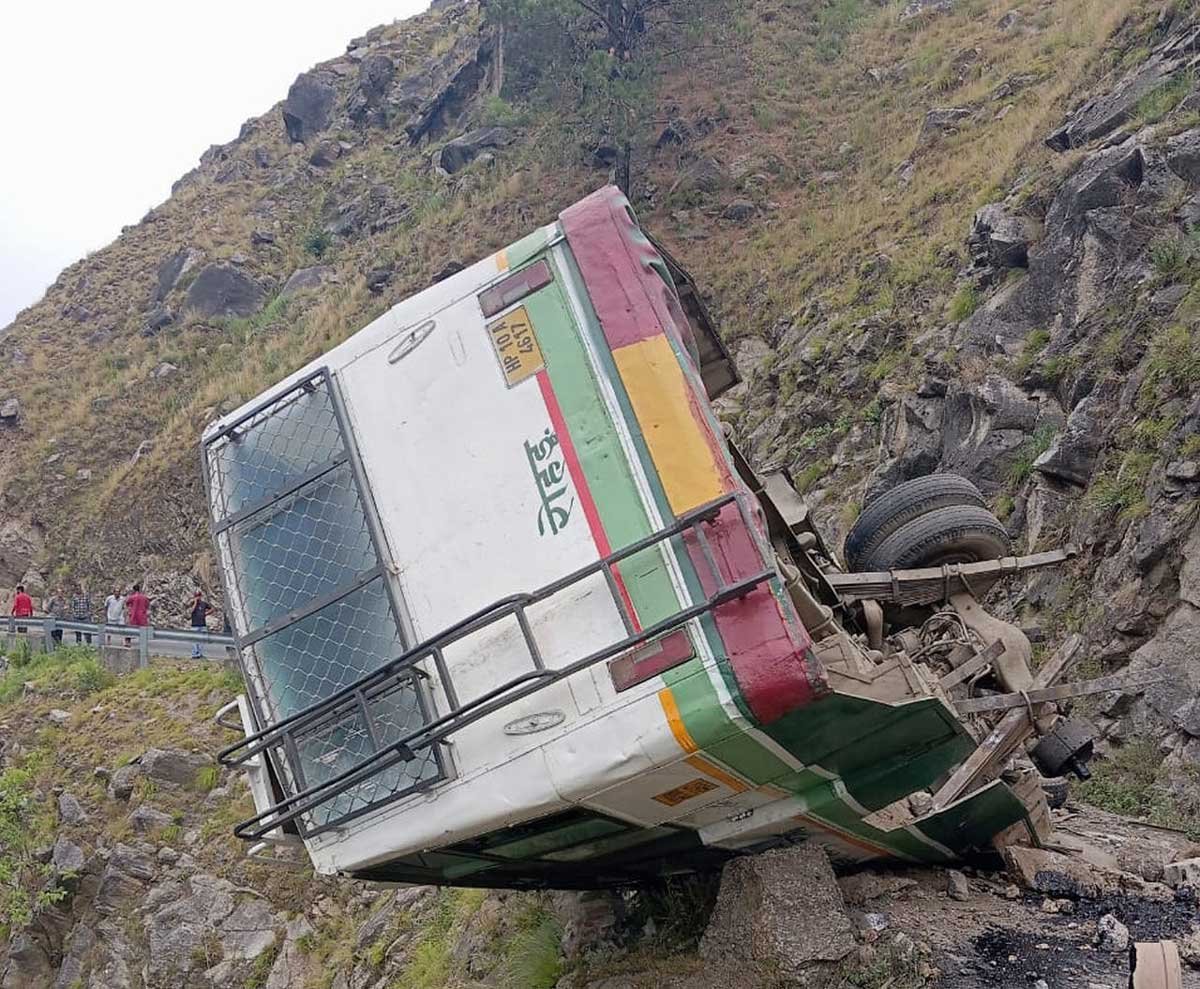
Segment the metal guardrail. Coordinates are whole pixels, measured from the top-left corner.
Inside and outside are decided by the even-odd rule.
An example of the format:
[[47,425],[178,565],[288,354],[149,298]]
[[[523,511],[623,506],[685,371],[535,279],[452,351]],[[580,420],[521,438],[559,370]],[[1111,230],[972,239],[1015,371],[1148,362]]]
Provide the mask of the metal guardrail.
[[203,653],[200,658],[223,660],[236,653],[236,642],[231,636],[199,630],[80,622],[45,616],[29,618],[16,618],[9,616],[3,620],[5,650],[11,652],[19,638],[24,638],[40,651],[52,652],[60,645],[81,644],[138,651],[138,667],[148,667],[150,655],[192,657],[197,644]]

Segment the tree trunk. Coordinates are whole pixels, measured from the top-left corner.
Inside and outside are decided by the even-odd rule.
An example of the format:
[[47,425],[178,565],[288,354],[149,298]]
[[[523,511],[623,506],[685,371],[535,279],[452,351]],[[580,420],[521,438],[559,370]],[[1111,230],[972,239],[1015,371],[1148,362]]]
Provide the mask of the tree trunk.
[[632,144],[627,140],[620,152],[616,169],[616,185],[627,198],[632,198]]

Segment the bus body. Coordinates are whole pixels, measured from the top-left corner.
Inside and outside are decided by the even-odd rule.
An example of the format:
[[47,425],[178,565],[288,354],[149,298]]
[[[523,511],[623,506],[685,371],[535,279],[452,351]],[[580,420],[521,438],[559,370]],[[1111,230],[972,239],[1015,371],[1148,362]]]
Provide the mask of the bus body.
[[712,328],[697,325],[698,300],[639,227],[623,195],[609,187],[565,211],[557,221],[401,303],[319,359],[205,430],[203,456],[216,550],[247,686],[240,708],[245,736],[222,757],[248,771],[259,814],[238,828],[242,838],[303,843],[316,871],[370,880],[518,888],[611,886],[705,867],[733,855],[809,837],[840,860],[948,861],[1029,819],[1037,804],[996,777],[924,815],[907,798],[934,785],[975,750],[976,741],[925,667],[907,660],[887,665],[841,627],[807,628],[770,522],[786,493],[764,510],[764,494],[727,440],[709,400],[737,378]]

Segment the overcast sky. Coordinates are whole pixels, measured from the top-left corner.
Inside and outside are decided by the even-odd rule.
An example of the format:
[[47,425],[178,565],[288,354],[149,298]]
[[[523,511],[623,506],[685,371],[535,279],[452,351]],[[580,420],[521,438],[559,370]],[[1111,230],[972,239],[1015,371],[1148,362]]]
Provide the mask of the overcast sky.
[[19,310],[35,302],[65,266],[116,238],[122,226],[138,221],[148,209],[168,198],[172,182],[193,167],[206,147],[234,139],[243,120],[260,114],[282,98],[294,77],[317,62],[341,54],[349,40],[373,26],[408,17],[428,7],[428,0],[212,0],[202,3],[173,3],[168,0],[0,0],[0,106],[4,136],[0,160],[0,329],[8,325]]

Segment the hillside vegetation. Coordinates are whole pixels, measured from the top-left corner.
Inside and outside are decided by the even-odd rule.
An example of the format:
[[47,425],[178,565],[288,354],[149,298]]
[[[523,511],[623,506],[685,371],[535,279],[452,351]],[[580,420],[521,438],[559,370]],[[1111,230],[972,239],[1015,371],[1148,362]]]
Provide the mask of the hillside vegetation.
[[[449,0],[426,15],[376,29],[297,79],[286,99],[209,151],[163,203],[105,248],[66,269],[45,296],[0,333],[0,592],[13,585],[145,579],[167,613],[199,583],[216,596],[197,453],[202,428],[440,277],[515,240],[601,184],[626,177],[639,218],[697,278],[745,379],[718,407],[755,463],[786,465],[835,545],[873,493],[912,476],[947,468],[975,480],[1021,550],[1076,544],[1073,563],[995,592],[995,607],[1030,629],[1045,654],[1070,630],[1086,639],[1077,673],[1140,672],[1152,685],[1078,705],[1099,726],[1106,760],[1082,794],[1098,805],[1193,832],[1200,794],[1200,558],[1200,98],[1195,91],[1200,29],[1191,0],[710,0],[646,3],[645,16],[613,27],[564,2]],[[620,930],[589,935],[621,943],[616,956],[580,957],[589,906],[545,897],[417,890],[382,893],[249,862],[228,831],[252,806],[243,784],[219,773],[210,756],[226,740],[209,720],[237,683],[219,670],[169,663],[116,682],[86,652],[69,650],[52,659],[19,656],[0,680],[0,954],[12,985],[400,988],[703,985],[709,974],[691,951],[708,904],[705,891],[669,889],[624,904]],[[835,976],[839,986],[923,986],[932,970],[912,954],[866,956]]]

